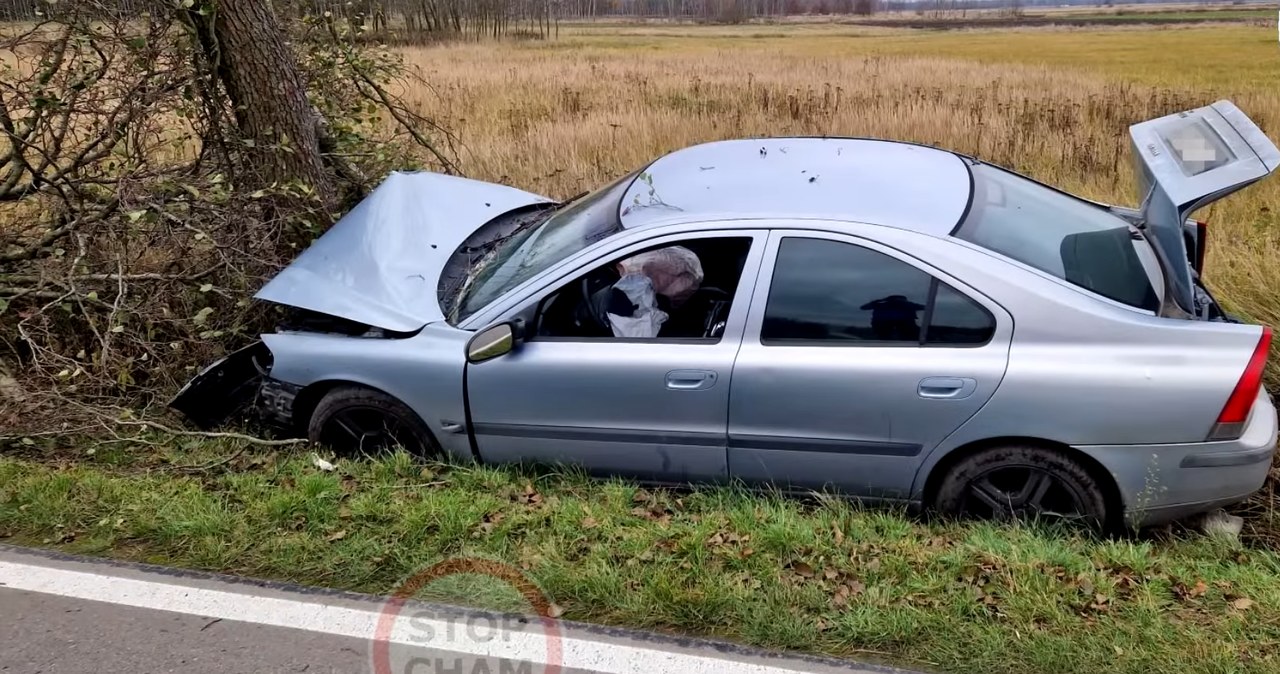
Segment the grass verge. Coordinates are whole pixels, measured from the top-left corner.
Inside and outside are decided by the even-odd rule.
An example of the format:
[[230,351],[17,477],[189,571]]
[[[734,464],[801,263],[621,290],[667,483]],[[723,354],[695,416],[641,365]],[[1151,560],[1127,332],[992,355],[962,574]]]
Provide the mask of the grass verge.
[[[838,498],[803,501],[719,487],[681,492],[645,489],[620,481],[595,481],[575,473],[540,473],[508,468],[423,466],[404,455],[338,463],[335,471],[319,471],[306,454],[257,452],[220,443],[172,442],[144,449],[99,446],[90,457],[0,456],[0,537],[8,542],[376,593],[388,591],[414,570],[451,556],[480,556],[519,565],[572,619],[717,637],[770,648],[880,659],[907,666],[956,672],[1273,672],[1280,668],[1280,557],[1210,539],[1163,542],[1105,541],[1028,527],[920,523],[888,511],[862,510]],[[215,462],[232,451],[233,459],[197,473],[180,467]]]

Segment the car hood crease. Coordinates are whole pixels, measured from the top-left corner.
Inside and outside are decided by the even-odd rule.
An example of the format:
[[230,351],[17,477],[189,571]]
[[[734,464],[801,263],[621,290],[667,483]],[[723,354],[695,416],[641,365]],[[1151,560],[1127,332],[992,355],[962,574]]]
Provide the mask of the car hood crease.
[[495,217],[506,212],[552,200],[519,189],[452,176],[426,172],[395,172],[263,287],[254,298],[339,317],[391,331],[409,332],[443,318],[437,290],[440,273],[452,253],[470,234]]

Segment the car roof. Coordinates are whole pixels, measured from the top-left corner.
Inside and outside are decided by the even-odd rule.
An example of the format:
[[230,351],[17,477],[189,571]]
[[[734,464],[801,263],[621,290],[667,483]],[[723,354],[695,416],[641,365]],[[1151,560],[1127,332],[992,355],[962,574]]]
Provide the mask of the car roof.
[[796,137],[729,140],[693,146],[662,156],[639,174],[624,194],[618,208],[622,226],[629,229],[664,223],[736,218],[781,217],[851,221],[908,229],[938,236],[948,236],[968,211],[973,189],[966,158],[951,152],[904,142],[868,139]]

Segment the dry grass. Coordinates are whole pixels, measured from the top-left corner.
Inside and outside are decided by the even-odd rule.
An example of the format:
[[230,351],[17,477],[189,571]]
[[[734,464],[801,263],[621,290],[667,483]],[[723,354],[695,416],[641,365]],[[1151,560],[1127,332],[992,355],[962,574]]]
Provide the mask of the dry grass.
[[[1272,30],[1237,26],[1156,31],[1150,29],[977,31],[937,33],[822,25],[724,27],[595,25],[569,28],[559,42],[444,46],[406,51],[408,62],[422,68],[436,90],[407,92],[423,112],[443,118],[463,138],[463,170],[475,177],[506,182],[559,197],[585,190],[678,147],[728,137],[818,134],[885,137],[930,143],[970,153],[1092,197],[1130,205],[1135,199],[1125,130],[1130,123],[1223,98],[1233,99],[1267,131],[1280,127],[1280,96],[1272,87],[1275,38]],[[1212,230],[1207,279],[1233,309],[1265,323],[1280,324],[1280,222],[1280,181],[1272,180],[1207,208]]]

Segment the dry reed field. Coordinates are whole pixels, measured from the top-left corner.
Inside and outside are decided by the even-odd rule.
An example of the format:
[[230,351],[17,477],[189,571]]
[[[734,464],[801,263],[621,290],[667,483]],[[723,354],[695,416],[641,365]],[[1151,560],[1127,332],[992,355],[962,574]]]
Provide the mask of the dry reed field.
[[[916,32],[829,26],[596,26],[567,28],[558,42],[459,45],[406,50],[406,60],[423,71],[434,88],[407,93],[422,111],[440,118],[462,138],[462,168],[469,176],[505,182],[562,198],[642,165],[666,151],[699,142],[732,137],[807,134],[896,138],[957,149],[1098,199],[1125,204],[1135,203],[1127,136],[1128,124],[1224,98],[1232,99],[1274,136],[1280,123],[1280,97],[1270,79],[1280,57],[1272,29],[1231,26],[1165,30],[1147,29]],[[1272,180],[1222,201],[1199,213],[1212,223],[1207,278],[1215,292],[1236,311],[1268,324],[1280,324],[1280,222],[1280,180]]]

